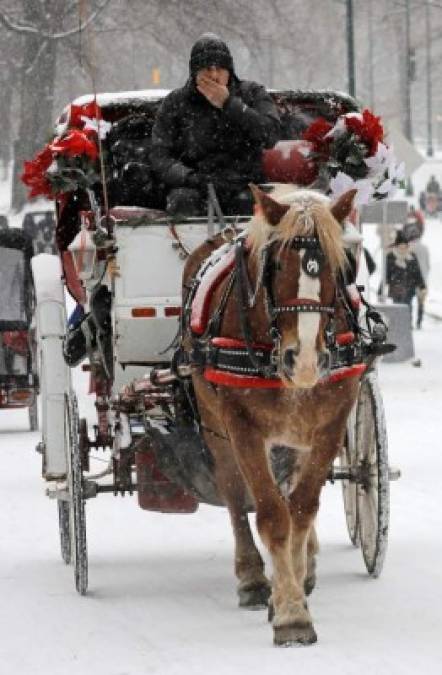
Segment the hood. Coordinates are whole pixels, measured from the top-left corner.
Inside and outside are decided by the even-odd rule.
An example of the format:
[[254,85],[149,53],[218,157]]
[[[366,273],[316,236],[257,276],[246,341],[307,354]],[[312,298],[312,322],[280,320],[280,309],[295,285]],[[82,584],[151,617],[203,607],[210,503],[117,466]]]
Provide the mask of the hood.
[[230,72],[232,76],[235,76],[233,60],[231,53],[226,43],[216,35],[212,33],[206,33],[201,36],[194,44],[191,51],[189,65],[190,77],[194,78],[199,69],[208,67],[212,65],[221,67],[226,69]]

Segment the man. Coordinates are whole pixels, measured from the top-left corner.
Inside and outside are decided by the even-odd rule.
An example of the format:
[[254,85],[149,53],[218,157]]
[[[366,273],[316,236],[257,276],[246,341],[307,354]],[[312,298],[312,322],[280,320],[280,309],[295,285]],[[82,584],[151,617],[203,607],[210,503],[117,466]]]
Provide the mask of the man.
[[425,307],[425,301],[427,293],[430,268],[430,256],[428,247],[422,242],[422,235],[420,235],[410,240],[410,245],[412,253],[416,256],[422,276],[427,288],[424,290],[417,292],[417,311],[416,328],[421,330]]
[[416,294],[424,299],[426,292],[426,285],[416,257],[410,250],[409,242],[402,231],[398,231],[393,245],[393,250],[388,253],[386,260],[386,280],[388,287],[388,296],[392,299],[394,303],[399,303],[408,304],[410,311],[410,321],[411,319],[411,305],[413,297]]
[[435,176],[436,175],[431,175],[426,187],[427,192],[430,193],[434,194],[439,195],[440,191],[440,185]]
[[207,185],[212,182],[222,209],[226,214],[251,213],[252,199],[247,186],[250,182],[263,182],[261,158],[263,149],[273,146],[279,137],[279,116],[273,101],[263,87],[253,82],[239,80],[235,73],[232,56],[227,46],[218,36],[208,33],[199,38],[192,48],[189,65],[190,75],[184,87],[174,90],[164,100],[153,128],[151,160],[154,172],[164,185],[167,196],[167,209],[171,214],[192,215],[205,213],[207,203]]

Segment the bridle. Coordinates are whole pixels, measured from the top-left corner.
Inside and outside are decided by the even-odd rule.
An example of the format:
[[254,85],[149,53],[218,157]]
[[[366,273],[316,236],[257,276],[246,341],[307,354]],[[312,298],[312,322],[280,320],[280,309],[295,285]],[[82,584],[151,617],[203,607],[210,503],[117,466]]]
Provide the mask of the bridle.
[[[265,365],[257,358],[254,350],[250,325],[248,318],[248,311],[252,306],[249,301],[250,295],[247,291],[250,287],[245,258],[245,239],[241,236],[236,243],[234,277],[241,329],[245,347],[252,365],[259,375],[266,378],[277,378],[281,359],[281,335],[278,325],[278,317],[285,313],[324,313],[331,319],[335,312],[335,306],[325,305],[315,300],[299,298],[293,298],[280,305],[276,303],[274,292],[274,267],[272,263],[272,252],[277,243],[274,239],[264,246],[261,251],[260,270],[254,295],[255,301],[261,284],[264,289],[266,313],[269,319],[269,334],[271,341],[270,363]],[[290,241],[289,246],[297,250],[305,249],[309,253],[308,260],[317,263],[312,268],[310,276],[319,277],[323,258],[323,254],[318,237],[297,236]],[[304,271],[309,263],[303,261]],[[330,325],[325,333],[330,335]]]

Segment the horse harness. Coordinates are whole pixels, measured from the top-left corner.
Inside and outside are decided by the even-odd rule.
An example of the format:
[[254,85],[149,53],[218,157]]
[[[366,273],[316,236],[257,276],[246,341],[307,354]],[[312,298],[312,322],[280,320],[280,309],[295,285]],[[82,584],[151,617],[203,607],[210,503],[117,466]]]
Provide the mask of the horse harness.
[[[248,243],[244,232],[232,244],[223,246],[203,262],[192,282],[183,309],[181,329],[183,334],[191,333],[191,350],[187,357],[191,364],[202,368],[206,379],[216,384],[238,387],[275,388],[284,386],[277,373],[280,356],[281,335],[278,326],[278,317],[285,313],[303,313],[310,312],[326,314],[325,341],[329,355],[327,381],[337,381],[349,376],[362,374],[367,369],[367,359],[372,353],[372,339],[369,344],[363,340],[363,336],[372,338],[372,323],[378,328],[375,340],[379,346],[386,339],[386,327],[380,316],[361,297],[361,301],[367,306],[367,331],[363,330],[358,323],[356,310],[347,291],[348,281],[343,274],[339,275],[333,305],[325,305],[312,299],[294,298],[282,305],[276,303],[273,290],[275,264],[271,258],[272,248],[276,242],[271,240],[262,250],[255,290],[251,289],[246,263]],[[204,327],[198,326],[198,334],[192,328],[192,305],[204,276],[222,256],[228,254],[232,258],[227,281],[218,306]],[[291,240],[290,246],[299,250],[305,250],[301,263],[305,273],[314,278],[319,277],[325,259],[318,237],[297,236]],[[269,321],[269,335],[271,342],[257,344],[253,340],[247,311],[254,306],[261,286],[264,290],[266,311]],[[228,299],[235,292],[242,336],[240,340],[219,336],[221,323]],[[337,306],[343,309],[348,327],[345,333],[337,333],[335,317]],[[184,355],[180,348],[177,358],[180,362]]]

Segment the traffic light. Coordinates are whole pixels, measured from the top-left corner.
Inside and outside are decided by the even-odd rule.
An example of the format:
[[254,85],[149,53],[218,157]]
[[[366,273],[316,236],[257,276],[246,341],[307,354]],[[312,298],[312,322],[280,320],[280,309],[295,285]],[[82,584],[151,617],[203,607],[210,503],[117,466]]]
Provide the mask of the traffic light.
[[410,83],[416,80],[417,73],[416,62],[416,51],[414,47],[410,47],[408,57],[408,76]]
[[160,85],[161,78],[160,75],[160,70],[157,66],[152,68],[151,78],[152,84],[156,86]]

